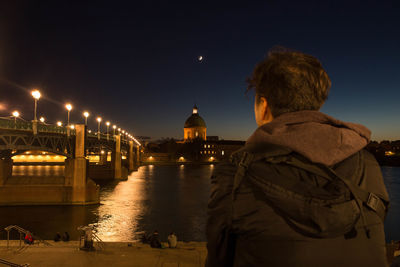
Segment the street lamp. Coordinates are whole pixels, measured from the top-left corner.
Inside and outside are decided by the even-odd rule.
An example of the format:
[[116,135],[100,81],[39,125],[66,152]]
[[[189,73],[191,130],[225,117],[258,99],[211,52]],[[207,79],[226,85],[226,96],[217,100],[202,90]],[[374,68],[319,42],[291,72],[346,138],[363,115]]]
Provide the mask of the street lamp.
[[65,106],[67,110],[67,126],[69,126],[70,111],[72,110],[72,105],[69,103],[68,102]]
[[115,137],[115,131],[117,126],[115,125],[113,125],[113,134]]
[[60,128],[62,126],[62,122],[60,121],[58,121],[57,124]]
[[109,140],[109,130],[110,122],[108,121],[106,122],[107,130],[107,140]]
[[87,119],[89,116],[90,115],[89,112],[85,111],[84,113],[83,111],[83,115],[85,118],[85,126],[87,126]]
[[14,125],[16,129],[16,120],[18,116],[19,118],[20,113],[18,111],[14,111],[12,114],[14,117]]
[[37,119],[37,102],[40,98],[41,97],[41,93],[37,90],[33,90],[31,93],[35,101],[33,102],[35,103],[34,108],[34,120],[36,123]]
[[44,117],[40,117],[40,119],[39,119],[41,123],[44,123],[45,122],[45,118]]
[[98,125],[98,139],[100,139],[100,124],[102,120],[102,118],[101,117],[97,117]]

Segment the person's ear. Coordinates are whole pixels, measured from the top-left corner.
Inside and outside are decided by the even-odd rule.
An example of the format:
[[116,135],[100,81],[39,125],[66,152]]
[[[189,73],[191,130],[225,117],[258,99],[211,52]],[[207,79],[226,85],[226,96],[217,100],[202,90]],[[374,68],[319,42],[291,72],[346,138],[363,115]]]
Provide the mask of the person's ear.
[[261,97],[261,113],[262,117],[261,117],[263,125],[264,124],[271,122],[273,119],[273,117],[270,106],[268,103],[268,101],[265,97]]

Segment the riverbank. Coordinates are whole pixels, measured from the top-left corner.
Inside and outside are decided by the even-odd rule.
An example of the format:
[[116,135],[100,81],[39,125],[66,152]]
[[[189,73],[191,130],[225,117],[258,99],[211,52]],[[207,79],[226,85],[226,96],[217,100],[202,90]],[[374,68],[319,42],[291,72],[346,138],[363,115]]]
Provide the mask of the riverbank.
[[148,245],[139,243],[119,242],[105,242],[103,248],[88,252],[79,249],[79,241],[61,242],[47,241],[51,244],[50,246],[42,244],[27,245],[23,244],[19,248],[19,241],[14,240],[10,241],[10,245],[7,249],[7,240],[0,240],[0,259],[5,260],[22,265],[27,263],[32,267],[39,266],[43,267],[50,266],[66,267],[73,266],[79,267],[92,266],[100,267],[119,266],[161,266],[191,266],[204,266],[207,252],[205,242],[178,242],[178,247],[174,249],[167,248],[163,249],[153,249]]

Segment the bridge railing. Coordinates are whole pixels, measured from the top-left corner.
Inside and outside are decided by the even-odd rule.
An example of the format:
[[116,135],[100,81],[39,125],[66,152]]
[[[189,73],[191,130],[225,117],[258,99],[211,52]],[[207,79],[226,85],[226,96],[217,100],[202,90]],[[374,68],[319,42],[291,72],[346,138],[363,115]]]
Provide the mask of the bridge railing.
[[[23,131],[33,131],[33,122],[20,120],[15,120],[7,118],[0,118],[0,129],[16,130]],[[44,133],[48,133],[67,134],[68,132],[68,127],[55,125],[47,124],[41,122],[37,122],[37,128],[38,132]],[[114,137],[113,133],[105,134],[107,133],[100,133],[100,140],[115,141],[115,137]],[[88,131],[87,136],[94,138],[98,138],[98,132],[92,132]],[[125,136],[121,135],[121,143],[128,143],[129,141]],[[70,135],[75,135],[75,129],[69,129]]]
[[12,120],[4,118],[0,118],[0,128],[6,129],[10,129],[27,130],[32,131],[32,123],[30,122],[19,120]]
[[[33,131],[33,122],[20,120],[16,120],[5,118],[0,118],[0,129],[17,130],[29,131]],[[37,128],[38,132],[51,133],[67,134],[68,130],[68,127],[61,126],[42,123],[43,122],[37,122]],[[73,129],[69,129],[70,135],[75,135],[75,130]]]
[[[116,140],[114,135],[111,133],[107,135],[106,133],[100,133],[100,138],[101,140],[114,141]],[[98,138],[98,133],[96,132],[88,132],[87,135],[88,137],[97,138]],[[128,143],[129,141],[129,140],[121,135],[121,142],[124,143]]]

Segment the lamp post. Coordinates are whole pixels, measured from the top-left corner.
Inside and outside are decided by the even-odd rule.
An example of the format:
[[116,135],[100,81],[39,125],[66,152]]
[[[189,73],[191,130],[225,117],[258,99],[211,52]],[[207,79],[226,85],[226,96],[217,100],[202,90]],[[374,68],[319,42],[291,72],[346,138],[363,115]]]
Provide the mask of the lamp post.
[[84,113],[83,111],[83,115],[85,118],[85,126],[87,126],[87,120],[90,114],[88,113],[90,112],[85,111]]
[[14,127],[16,130],[16,120],[18,116],[19,118],[20,113],[18,111],[14,111],[12,114],[14,117]]
[[34,119],[32,125],[32,130],[34,135],[36,135],[38,133],[37,124],[37,101],[40,99],[41,95],[39,91],[37,90],[33,90],[31,93],[34,99]]
[[101,117],[97,117],[98,125],[98,138],[100,141],[100,124],[102,120],[102,118]]
[[60,121],[58,121],[57,124],[57,126],[61,127],[62,126],[62,122]]
[[68,102],[65,106],[67,110],[67,126],[69,126],[70,112],[72,109],[72,105],[69,103]]
[[42,123],[44,123],[45,122],[45,118],[44,117],[40,117],[39,121]]
[[65,106],[67,110],[67,136],[70,136],[70,112],[72,109],[72,105],[69,103],[68,102]]
[[113,134],[115,137],[115,131],[117,126],[115,125],[113,125]]
[[36,123],[37,119],[37,102],[40,98],[41,97],[41,93],[37,90],[33,90],[31,93],[34,99],[34,120]]
[[110,122],[108,121],[106,122],[107,130],[107,140],[109,140],[109,130]]

